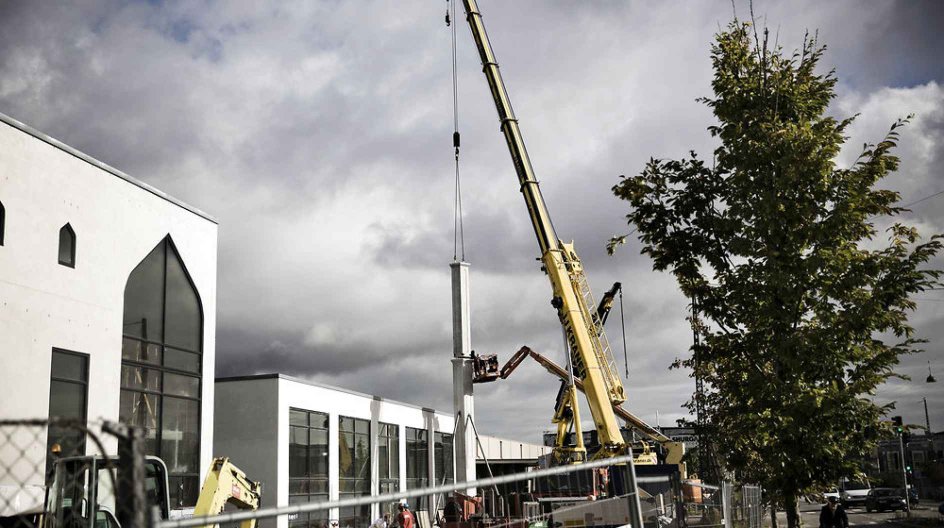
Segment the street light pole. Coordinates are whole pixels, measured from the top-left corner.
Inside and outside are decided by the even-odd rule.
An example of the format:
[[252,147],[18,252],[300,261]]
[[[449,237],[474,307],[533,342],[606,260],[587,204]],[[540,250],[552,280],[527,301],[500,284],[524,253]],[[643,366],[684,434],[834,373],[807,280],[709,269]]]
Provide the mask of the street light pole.
[[923,397],[924,408],[926,420],[926,429],[928,437],[930,439],[932,434],[931,429],[928,410],[927,401],[926,397]]
[[898,432],[901,462],[901,468],[903,480],[904,497],[905,501],[905,507],[907,516],[910,516],[911,511],[910,504],[910,496],[908,488],[907,474],[905,458],[905,454],[903,436],[901,432]]

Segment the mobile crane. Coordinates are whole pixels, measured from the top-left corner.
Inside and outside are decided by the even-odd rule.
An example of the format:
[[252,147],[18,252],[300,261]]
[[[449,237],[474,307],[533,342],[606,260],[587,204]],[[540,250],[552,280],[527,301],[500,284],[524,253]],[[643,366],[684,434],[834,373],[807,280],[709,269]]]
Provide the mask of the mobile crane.
[[[498,114],[500,123],[529,213],[541,253],[542,269],[550,280],[553,290],[552,303],[563,327],[569,353],[571,375],[582,382],[601,447],[593,458],[604,458],[628,453],[630,449],[624,441],[612,405],[621,405],[626,399],[623,386],[618,376],[599,314],[591,308],[594,304],[581,262],[574,249],[573,243],[563,243],[557,236],[536,178],[494,54],[475,0],[463,0],[467,19]],[[558,396],[553,422],[557,424],[557,438],[554,454],[558,464],[579,462],[587,459],[586,449],[583,445],[575,383],[570,383]],[[576,432],[577,446],[565,445],[569,430]]]

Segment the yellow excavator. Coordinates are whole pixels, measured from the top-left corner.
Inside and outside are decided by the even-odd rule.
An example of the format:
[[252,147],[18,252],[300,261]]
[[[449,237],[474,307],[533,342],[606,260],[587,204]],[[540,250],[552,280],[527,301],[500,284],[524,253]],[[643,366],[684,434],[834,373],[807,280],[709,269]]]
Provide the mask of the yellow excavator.
[[[35,525],[45,528],[117,528],[121,526],[116,506],[119,504],[118,457],[77,456],[58,459],[54,465],[53,480],[47,491],[46,505],[40,522]],[[226,504],[231,504],[241,509],[258,510],[261,493],[261,484],[250,480],[225,457],[213,458],[196,505],[193,516],[213,515],[222,512]],[[155,508],[162,519],[168,519],[170,512],[168,474],[165,463],[157,457],[147,456],[144,465],[144,480],[145,500],[149,509]],[[240,528],[255,528],[255,519],[241,522]]]

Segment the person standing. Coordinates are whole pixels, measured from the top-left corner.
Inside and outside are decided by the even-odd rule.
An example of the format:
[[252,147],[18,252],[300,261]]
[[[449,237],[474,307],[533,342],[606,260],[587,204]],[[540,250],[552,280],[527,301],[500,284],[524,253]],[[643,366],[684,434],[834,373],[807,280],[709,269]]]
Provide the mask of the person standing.
[[849,524],[848,517],[843,506],[839,503],[838,498],[834,496],[830,496],[827,503],[821,510],[820,517],[819,528],[848,528]]
[[397,524],[400,528],[417,528],[416,520],[413,514],[404,503],[400,503],[397,507],[399,512],[396,518]]

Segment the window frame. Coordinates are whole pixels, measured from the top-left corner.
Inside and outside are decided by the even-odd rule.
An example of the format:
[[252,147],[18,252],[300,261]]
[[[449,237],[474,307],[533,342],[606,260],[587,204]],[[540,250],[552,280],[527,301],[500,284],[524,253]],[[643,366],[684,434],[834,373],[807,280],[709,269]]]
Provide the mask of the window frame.
[[[127,387],[123,385],[123,375],[119,379],[119,400],[123,401],[122,393],[155,395],[160,398],[155,424],[155,434],[156,456],[163,457],[163,443],[165,404],[167,398],[196,402],[196,432],[197,441],[196,450],[197,462],[193,471],[181,472],[171,472],[169,467],[168,475],[171,480],[177,478],[192,479],[194,502],[199,494],[202,484],[200,480],[203,442],[203,391],[205,387],[204,372],[204,348],[205,316],[201,295],[171,237],[167,235],[142,258],[129,274],[128,281],[141,264],[145,262],[154,250],[163,245],[163,255],[161,279],[161,324],[160,341],[125,333],[124,313],[127,309],[127,303],[123,303],[122,344],[121,367],[143,368],[159,372],[160,391],[142,387]],[[168,264],[172,251],[187,282],[194,294],[199,316],[199,337],[197,351],[166,343],[168,275]],[[137,342],[143,346],[156,345],[160,351],[160,357],[158,363],[150,363],[138,359],[126,358],[124,354],[124,345],[126,340]],[[198,380],[195,396],[167,392],[164,383],[164,374],[181,375]],[[195,355],[198,361],[196,372],[173,367],[165,366],[167,348]],[[191,504],[181,503],[178,496],[178,503],[171,508],[194,506]],[[178,492],[172,483],[169,490],[172,497]],[[125,292],[129,286],[126,280]],[[183,493],[188,491],[185,487]]]
[[[372,483],[372,462],[373,453],[371,420],[347,416],[339,416],[337,432],[338,446],[338,498],[370,496]],[[357,528],[364,528],[371,523],[371,508],[368,504],[356,507],[340,508],[339,515],[340,520],[352,519],[351,525]],[[349,448],[353,451],[352,468],[353,476],[346,476],[340,466],[341,455],[343,450],[341,439],[343,434],[352,434],[353,443]],[[357,470],[363,466],[358,463],[365,462],[357,457],[357,444],[359,440],[366,440],[366,478],[360,478]],[[366,425],[366,432],[358,432],[359,425]],[[350,423],[350,429],[345,429],[345,421]]]
[[[77,237],[75,232],[70,223],[67,223],[60,228],[59,233],[58,251],[57,252],[58,262],[60,265],[74,269],[76,266],[76,255]],[[71,248],[70,249],[70,260],[68,261],[63,260],[61,256],[62,250],[62,235],[65,231],[69,236]]]
[[0,200],[0,246],[4,246],[5,222],[5,207]]
[[[330,413],[293,407],[288,408],[289,417],[288,421],[289,433],[289,454],[291,458],[291,428],[296,427],[303,427],[307,430],[309,446],[310,446],[311,430],[325,431],[327,440],[326,448],[328,452],[324,477],[314,477],[309,474],[312,464],[308,449],[306,449],[306,475],[301,477],[291,475],[292,466],[290,460],[288,470],[288,492],[289,504],[300,503],[311,503],[313,496],[323,496],[325,501],[330,500],[331,494],[330,461],[330,444],[331,424]],[[328,511],[317,512],[296,514],[295,518],[289,519],[289,527],[306,526],[321,526],[320,521],[328,521]],[[306,426],[291,423],[292,411],[306,413]],[[293,493],[293,486],[294,482],[306,482],[308,490],[306,493]],[[312,493],[311,488],[311,483],[323,481],[325,486],[325,493]],[[312,426],[312,415],[317,415],[324,418],[325,427]]]
[[[429,462],[430,446],[429,431],[424,428],[417,428],[406,426],[405,431],[406,469],[405,473],[406,490],[419,489],[429,486]],[[416,511],[428,510],[428,496],[416,497]],[[425,472],[421,475],[417,475],[419,467],[425,468]],[[411,467],[413,472],[415,476],[411,476]],[[413,458],[411,462],[411,453]]]
[[[81,418],[76,419],[81,423],[87,423],[88,417],[88,398],[90,371],[91,366],[90,355],[85,353],[54,347],[53,346],[50,356],[50,374],[49,401],[47,408],[52,401],[53,382],[65,383],[84,387],[84,395]],[[78,357],[84,360],[84,380],[80,380],[73,378],[67,378],[54,375],[53,368],[53,362],[56,354],[69,355]],[[50,452],[50,440],[52,423],[47,423],[47,442],[46,465],[47,477],[51,476],[52,463],[55,461]],[[83,430],[80,452],[84,454],[87,447],[87,435]],[[48,415],[50,420],[54,417]]]

